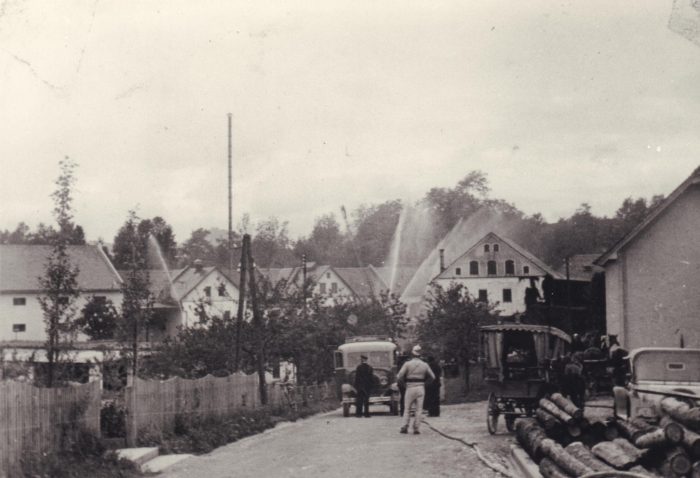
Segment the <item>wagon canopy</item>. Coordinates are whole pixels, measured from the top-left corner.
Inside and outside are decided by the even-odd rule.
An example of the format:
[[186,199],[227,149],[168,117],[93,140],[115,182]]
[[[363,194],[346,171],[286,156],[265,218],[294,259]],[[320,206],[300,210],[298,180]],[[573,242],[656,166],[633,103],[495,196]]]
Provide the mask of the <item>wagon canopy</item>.
[[539,325],[519,324],[501,324],[481,327],[481,331],[484,343],[487,365],[490,368],[502,369],[504,335],[513,332],[523,332],[530,333],[533,339],[535,352],[538,364],[542,364],[548,359],[559,356],[565,352],[566,344],[571,344],[571,337],[560,329],[553,327]]

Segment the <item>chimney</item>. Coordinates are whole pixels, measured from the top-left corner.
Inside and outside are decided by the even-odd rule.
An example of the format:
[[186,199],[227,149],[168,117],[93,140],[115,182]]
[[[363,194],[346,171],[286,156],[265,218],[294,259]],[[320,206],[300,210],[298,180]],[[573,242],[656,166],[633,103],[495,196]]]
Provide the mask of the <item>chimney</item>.
[[439,249],[440,270],[440,274],[441,273],[445,270],[445,268],[444,249]]
[[201,273],[203,270],[203,264],[201,260],[200,259],[196,259],[193,263],[194,268],[197,273]]

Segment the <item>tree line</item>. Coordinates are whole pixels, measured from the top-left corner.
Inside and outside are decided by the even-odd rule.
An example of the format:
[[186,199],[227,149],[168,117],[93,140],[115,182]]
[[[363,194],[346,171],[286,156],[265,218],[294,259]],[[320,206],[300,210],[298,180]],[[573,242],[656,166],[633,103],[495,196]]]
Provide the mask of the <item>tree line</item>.
[[[643,219],[664,198],[660,194],[649,198],[626,198],[612,217],[594,215],[588,203],[583,203],[571,216],[548,223],[541,214],[526,215],[514,205],[502,199],[491,198],[487,175],[473,170],[452,187],[433,187],[417,202],[432,215],[430,240],[434,246],[461,219],[467,219],[482,210],[495,212],[512,226],[512,239],[555,268],[559,267],[565,258],[574,254],[602,253]],[[347,219],[332,211],[317,218],[309,234],[295,239],[290,238],[287,222],[271,217],[254,223],[247,214],[233,237],[234,248],[239,246],[243,232],[251,233],[257,267],[291,267],[299,265],[303,256],[309,261],[341,267],[354,267],[371,264],[379,267],[387,259],[400,214],[405,205],[401,200],[395,199],[379,203],[362,205],[349,212]],[[158,244],[162,258],[169,268],[185,267],[198,258],[206,264],[228,268],[229,244],[225,231],[199,228],[178,245],[171,225],[163,217],[157,217],[125,221],[116,234],[109,252],[117,269],[127,269],[135,240],[143,252],[150,268],[162,268],[162,263],[148,238],[152,236]],[[0,231],[0,244],[50,244],[57,233],[54,227],[41,224],[33,231],[23,221],[13,230]],[[70,230],[61,231],[69,244],[85,244],[85,236],[82,226],[71,223]],[[419,265],[423,257],[414,257],[406,265]]]

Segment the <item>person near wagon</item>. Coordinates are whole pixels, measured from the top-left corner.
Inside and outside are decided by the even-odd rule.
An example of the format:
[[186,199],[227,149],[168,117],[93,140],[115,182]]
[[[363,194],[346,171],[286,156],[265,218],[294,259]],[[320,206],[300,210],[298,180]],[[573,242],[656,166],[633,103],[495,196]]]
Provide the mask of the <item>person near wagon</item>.
[[441,372],[441,368],[437,360],[432,356],[427,356],[427,363],[435,376],[435,380],[430,383],[426,383],[425,388],[425,394],[424,409],[427,410],[429,417],[440,417],[440,404]]
[[373,368],[368,363],[368,356],[363,354],[361,357],[361,363],[356,367],[355,374],[354,386],[356,390],[356,400],[355,404],[356,410],[356,417],[362,417],[364,411],[364,417],[370,417],[369,406],[369,398],[373,386],[374,376]]
[[415,345],[412,350],[412,358],[403,365],[397,376],[398,380],[405,382],[406,386],[404,414],[403,415],[404,423],[399,432],[403,434],[408,433],[411,418],[410,411],[411,407],[414,406],[415,412],[413,427],[413,434],[420,434],[420,426],[422,418],[422,413],[423,403],[425,396],[425,385],[427,380],[431,382],[435,380],[435,376],[429,366],[420,358],[422,351],[420,345]]

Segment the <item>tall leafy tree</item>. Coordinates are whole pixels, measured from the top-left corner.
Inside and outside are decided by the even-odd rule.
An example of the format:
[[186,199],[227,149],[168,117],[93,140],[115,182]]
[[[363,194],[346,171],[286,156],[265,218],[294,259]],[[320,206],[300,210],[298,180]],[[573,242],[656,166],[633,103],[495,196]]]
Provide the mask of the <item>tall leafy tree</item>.
[[495,305],[476,300],[463,285],[455,283],[446,288],[437,285],[433,286],[427,297],[427,310],[425,318],[418,323],[417,333],[422,345],[433,351],[445,360],[454,360],[467,371],[470,361],[478,358],[479,342],[479,328],[483,325],[488,325],[496,322],[497,314],[494,310]]
[[96,296],[92,296],[85,304],[76,320],[76,324],[80,329],[84,333],[94,340],[100,340],[113,339],[119,322],[119,314],[111,300],[107,298]]
[[74,170],[78,165],[67,157],[59,162],[60,173],[56,182],[56,189],[51,196],[54,202],[53,214],[58,224],[58,232],[52,239],[52,249],[45,265],[45,273],[38,279],[43,294],[38,298],[43,314],[47,339],[45,345],[47,360],[46,386],[52,387],[56,384],[58,365],[69,349],[75,332],[76,301],[79,295],[78,278],[79,268],[72,263],[67,247],[72,241],[75,229],[72,225],[73,212],[72,207],[73,196],[72,189],[75,181]]
[[[383,264],[389,253],[393,236],[401,213],[402,205],[399,200],[391,200],[380,204],[368,206],[361,206],[353,212],[356,232],[354,241],[363,266],[370,264],[378,266]],[[359,264],[350,264],[356,266]]]
[[130,232],[128,236],[130,243],[126,244],[131,253],[128,257],[126,265],[127,272],[123,276],[124,280],[121,287],[122,297],[120,326],[118,330],[118,338],[124,346],[124,355],[131,361],[131,371],[135,377],[138,371],[139,349],[139,343],[146,326],[150,321],[152,317],[154,298],[151,293],[148,270],[148,261],[146,252],[142,245],[142,238],[135,233],[139,221],[133,209],[129,214],[123,229]]
[[191,264],[196,260],[200,260],[207,264],[211,264],[216,263],[218,255],[213,244],[208,238],[209,234],[209,230],[202,228],[198,228],[192,232],[190,237],[181,245],[179,255],[180,257],[179,266],[184,267]]
[[[112,250],[113,263],[117,269],[127,269],[131,263],[132,247],[137,247],[139,255],[143,257],[147,268],[158,269],[163,267],[159,254],[160,254],[168,267],[174,267],[176,260],[177,246],[172,228],[162,217],[157,216],[152,219],[142,219],[135,223],[127,221],[122,225],[114,239]],[[152,236],[158,244],[159,251],[155,250],[150,238]]]

